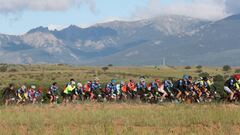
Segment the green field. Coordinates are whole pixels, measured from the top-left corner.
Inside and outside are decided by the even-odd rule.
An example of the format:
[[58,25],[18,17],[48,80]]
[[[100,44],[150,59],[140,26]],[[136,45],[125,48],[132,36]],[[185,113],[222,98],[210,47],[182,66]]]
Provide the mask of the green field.
[[236,135],[240,133],[240,106],[223,104],[219,105],[212,104],[204,105],[190,105],[186,104],[176,105],[172,104],[156,105],[134,104],[111,104],[85,103],[85,104],[62,106],[52,106],[48,105],[38,106],[26,106],[4,107],[0,107],[0,131],[2,135],[11,134],[20,134],[24,135],[28,134],[33,135],[37,134],[38,135],[46,134],[53,135],[60,135],[85,134],[89,135],[96,134],[104,135],[129,134],[129,135],[136,134],[147,134],[151,135],[156,134],[175,134],[184,135],[188,134],[190,135],[223,134]]
[[[28,134],[32,135],[37,134],[41,135],[44,134],[55,135],[68,134],[111,134],[115,135],[130,134],[178,134],[182,135],[189,134],[191,135],[200,134],[204,135],[209,134],[227,134],[232,135],[240,133],[240,106],[231,104],[167,104],[154,105],[131,103],[123,103],[119,104],[115,103],[90,103],[86,102],[80,104],[64,106],[62,105],[33,105],[0,107],[0,134],[20,134],[24,135]],[[19,86],[23,84],[35,84],[42,87],[46,90],[54,81],[58,82],[61,88],[68,82],[71,77],[84,83],[88,80],[92,80],[97,76],[103,84],[114,78],[118,80],[126,80],[133,79],[138,80],[139,76],[143,75],[147,77],[148,82],[158,78],[162,80],[171,77],[176,79],[181,78],[183,74],[188,74],[196,78],[203,72],[207,72],[212,76],[221,75],[226,79],[236,71],[234,69],[227,72],[223,71],[221,67],[203,67],[199,69],[195,67],[191,67],[191,69],[185,69],[185,67],[159,67],[155,66],[141,67],[116,67],[110,66],[107,70],[103,70],[102,67],[95,67],[73,66],[59,64],[57,65],[6,65],[2,64],[0,67],[0,88],[6,87],[9,83],[13,83]]]
[[[59,84],[63,86],[68,82],[70,78],[73,78],[84,83],[88,80],[93,80],[96,76],[100,79],[102,83],[106,83],[112,79],[123,80],[136,79],[134,80],[138,81],[139,76],[143,75],[147,77],[147,81],[151,81],[157,78],[161,79],[165,79],[169,77],[177,78],[181,78],[183,74],[188,74],[194,77],[198,77],[200,73],[198,69],[194,66],[189,69],[185,69],[185,67],[160,67],[156,66],[140,67],[108,67],[108,70],[105,71],[100,67],[72,66],[59,64],[57,65],[5,65],[1,64],[0,67],[0,86],[1,88],[6,86],[10,83],[14,83],[18,85],[27,84],[35,84],[46,88],[50,86],[51,83],[55,81],[59,83]],[[223,76],[228,77],[234,73],[234,70],[226,72],[222,71],[222,67],[204,67],[200,69],[201,72],[206,72],[213,76],[219,74]]]

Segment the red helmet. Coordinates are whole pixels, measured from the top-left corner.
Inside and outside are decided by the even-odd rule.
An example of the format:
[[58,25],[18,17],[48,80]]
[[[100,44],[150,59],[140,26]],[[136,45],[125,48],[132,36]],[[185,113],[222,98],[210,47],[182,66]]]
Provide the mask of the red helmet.
[[237,79],[235,80],[240,80],[240,74],[236,74],[232,76],[234,77],[233,78]]

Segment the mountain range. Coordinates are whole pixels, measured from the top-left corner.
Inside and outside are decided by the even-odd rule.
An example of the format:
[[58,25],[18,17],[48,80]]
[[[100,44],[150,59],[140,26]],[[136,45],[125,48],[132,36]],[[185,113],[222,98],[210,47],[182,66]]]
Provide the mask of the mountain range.
[[240,13],[217,21],[209,21],[183,16],[172,15],[166,16],[160,16],[152,18],[129,22],[125,21],[116,21],[94,25],[87,28],[83,28],[73,25],[61,30],[50,30],[46,27],[42,27],[35,28],[22,35],[14,35],[0,34],[0,63],[29,64],[44,64],[49,63],[51,64],[60,63],[82,65],[105,65],[109,64],[118,65],[161,65],[164,59],[167,65],[207,65],[212,66],[229,65],[238,66],[240,63],[239,57],[240,51]]

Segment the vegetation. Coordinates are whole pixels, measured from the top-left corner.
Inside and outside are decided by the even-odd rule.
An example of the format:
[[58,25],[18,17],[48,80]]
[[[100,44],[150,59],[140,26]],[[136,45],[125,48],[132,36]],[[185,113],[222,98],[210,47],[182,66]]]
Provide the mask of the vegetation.
[[109,64],[108,67],[113,67],[113,64]]
[[186,66],[185,69],[191,69],[191,66]]
[[[50,135],[72,134],[157,134],[239,134],[240,125],[240,107],[236,105],[218,104],[201,104],[197,105],[179,104],[166,104],[158,105],[138,104],[134,103],[128,104],[123,103],[119,104],[115,103],[110,103],[106,104],[85,102],[80,104],[64,106],[60,105],[10,106],[6,107],[0,106],[0,128],[1,134],[52,134]],[[203,75],[208,75],[213,76],[218,91],[222,92],[223,84],[227,76],[231,75],[235,72],[231,70],[227,72],[223,71],[222,68],[208,67],[202,67],[201,70],[205,72],[200,74],[195,72],[198,68],[194,67],[187,69],[184,67],[157,67],[161,70],[158,70],[154,67],[111,67],[104,71],[101,67],[92,67],[74,66],[59,64],[57,65],[4,65],[8,68],[0,74],[0,84],[1,88],[5,87],[10,83],[14,83],[18,85],[25,84],[35,84],[42,87],[46,90],[53,81],[57,81],[61,89],[68,82],[70,78],[74,78],[78,81],[85,83],[86,80],[91,80],[96,77],[100,78],[102,83],[105,83],[113,78],[120,80],[124,80],[133,79],[138,80],[139,76],[144,75],[147,81],[151,81],[156,78],[163,80],[169,77],[175,79],[181,78],[183,74],[188,74],[196,78]]]
[[236,73],[240,73],[240,69],[236,69],[235,72]]
[[202,73],[203,71],[201,69],[197,69],[196,72],[197,73]]
[[223,71],[230,71],[231,70],[231,66],[227,65],[224,65],[223,67]]
[[1,64],[0,67],[0,72],[6,72],[8,68],[9,67],[5,64]]
[[200,74],[196,72],[197,68],[185,69],[185,67],[157,67],[158,71],[154,66],[142,67],[119,67],[115,66],[110,68],[108,66],[107,69],[100,67],[71,66],[62,64],[52,65],[13,65],[1,64],[0,66],[5,68],[0,75],[0,88],[6,87],[9,83],[13,83],[17,85],[28,84],[36,84],[37,86],[41,86],[46,90],[54,80],[59,83],[61,88],[70,80],[68,79],[74,78],[78,81],[82,81],[84,84],[88,80],[93,80],[96,76],[100,79],[102,83],[105,83],[113,78],[120,80],[124,80],[133,79],[138,80],[139,76],[144,75],[148,79],[145,81],[151,81],[157,78],[161,79],[161,80],[165,79],[169,77],[176,79],[181,78],[183,74],[188,74],[196,78],[200,75],[207,73],[211,76],[215,76],[219,74],[226,77],[235,74],[233,70],[226,72],[222,71],[221,68],[209,67],[204,67],[203,66],[201,70],[205,72]]
[[198,69],[202,69],[202,67],[203,66],[199,65],[195,67]]
[[107,67],[102,67],[102,69],[105,73],[109,68]]
[[47,134],[51,135],[86,134],[97,134],[102,135],[106,134],[110,135],[121,134],[196,134],[211,134],[215,135],[222,134],[239,134],[240,125],[240,107],[235,105],[217,105],[213,104],[205,105],[177,105],[167,104],[162,106],[158,105],[118,104],[95,104],[88,103],[76,106],[74,105],[64,106],[47,106],[49,105],[39,106],[3,107],[0,109],[1,113],[0,118],[1,119],[0,128],[2,134],[15,134],[26,135],[24,134],[38,135]]
[[205,72],[203,72],[199,74],[199,77],[209,77],[210,76],[209,73]]

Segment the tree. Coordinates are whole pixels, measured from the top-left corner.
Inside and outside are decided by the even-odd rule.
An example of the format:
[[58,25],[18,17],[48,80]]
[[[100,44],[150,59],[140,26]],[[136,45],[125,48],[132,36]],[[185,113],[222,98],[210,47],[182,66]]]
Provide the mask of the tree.
[[113,64],[109,64],[108,67],[113,67]]
[[185,69],[191,69],[191,66],[186,66]]
[[227,65],[224,65],[223,67],[223,71],[230,71],[231,70],[231,66]]
[[203,66],[199,65],[195,67],[198,69],[202,69],[202,67]]
[[110,68],[106,67],[102,67],[102,69],[104,72],[108,70]]

